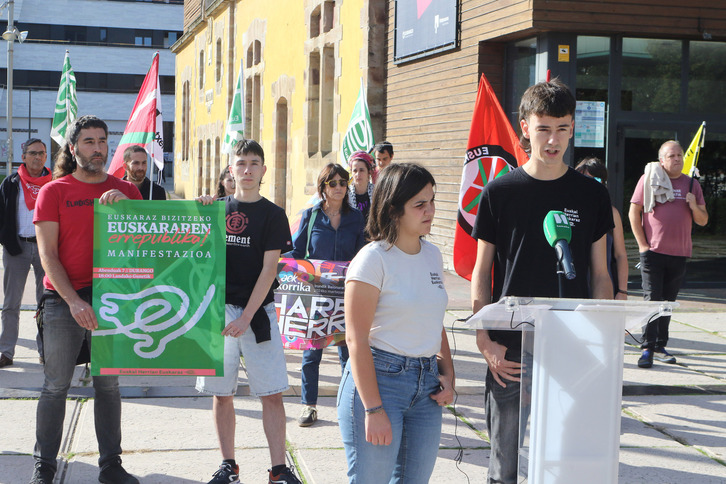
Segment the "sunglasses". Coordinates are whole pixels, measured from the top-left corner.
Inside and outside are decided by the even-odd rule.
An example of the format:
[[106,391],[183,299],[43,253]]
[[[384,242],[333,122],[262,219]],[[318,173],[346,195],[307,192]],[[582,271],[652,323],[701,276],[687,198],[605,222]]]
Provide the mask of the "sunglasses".
[[345,187],[347,184],[347,180],[331,180],[329,181],[323,182],[331,188],[335,188],[340,185],[341,187]]

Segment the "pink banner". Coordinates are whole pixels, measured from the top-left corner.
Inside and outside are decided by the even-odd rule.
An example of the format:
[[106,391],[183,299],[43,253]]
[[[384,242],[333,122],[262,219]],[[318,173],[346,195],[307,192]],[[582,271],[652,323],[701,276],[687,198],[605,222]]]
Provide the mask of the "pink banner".
[[344,287],[348,262],[282,258],[278,264],[278,277],[279,286],[275,291],[275,302],[281,336],[285,348],[302,350],[323,348],[335,342],[344,340]]

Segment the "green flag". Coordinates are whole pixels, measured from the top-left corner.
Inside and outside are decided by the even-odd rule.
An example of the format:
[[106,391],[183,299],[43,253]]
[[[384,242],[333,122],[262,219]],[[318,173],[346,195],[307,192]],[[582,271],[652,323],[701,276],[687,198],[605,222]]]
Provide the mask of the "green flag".
[[347,161],[351,154],[359,150],[369,151],[374,146],[374,142],[371,124],[370,115],[368,108],[366,94],[362,78],[361,85],[358,97],[352,113],[346,133],[344,137],[341,152],[341,164],[347,167]]
[[206,205],[193,201],[152,201],[122,200],[114,204],[102,205],[96,200],[94,206],[93,293],[93,307],[99,323],[92,336],[92,375],[142,374],[147,375],[194,375],[221,376],[223,372],[224,338],[221,333],[224,327],[226,248],[226,226],[223,202]]
[[67,127],[76,119],[77,111],[76,78],[70,62],[69,51],[66,51],[55,108],[51,129],[51,138],[61,146],[64,142]]
[[244,138],[245,124],[244,98],[243,85],[243,61],[241,60],[237,82],[228,118],[226,132],[222,148],[222,152],[232,155],[237,142]]

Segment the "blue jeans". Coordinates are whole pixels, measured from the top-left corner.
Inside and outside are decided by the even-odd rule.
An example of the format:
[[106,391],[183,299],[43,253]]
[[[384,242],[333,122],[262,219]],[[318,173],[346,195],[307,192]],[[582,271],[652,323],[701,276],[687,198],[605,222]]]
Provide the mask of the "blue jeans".
[[[686,274],[686,257],[673,256],[661,254],[650,251],[640,253],[642,284],[645,301],[675,301]],[[670,316],[661,316],[647,324],[643,334],[643,342],[640,348],[657,350],[666,347],[669,339],[669,330]]]
[[520,382],[505,381],[506,388],[501,386],[495,381],[491,371],[487,370],[485,385],[485,408],[487,427],[489,434],[491,446],[491,451],[487,484],[517,484],[518,459],[519,421],[520,397]]
[[[84,339],[91,345],[91,332],[79,326],[71,314],[68,305],[60,298],[49,298],[45,301],[43,330],[45,362],[44,369],[45,379],[37,409],[36,442],[34,452],[34,459],[56,469],[56,460],[62,437],[67,395],[76,365],[76,360]],[[93,382],[95,395],[94,414],[96,435],[99,447],[99,466],[103,467],[121,454],[121,402],[117,376],[93,376]]]
[[[314,350],[305,350],[303,353],[301,377],[301,403],[304,405],[316,405],[318,397],[319,375],[319,369],[323,353],[323,349],[318,349]],[[339,359],[341,366],[341,371],[344,371],[349,355],[347,346],[338,346]]]
[[388,483],[423,484],[429,481],[437,456],[441,433],[442,410],[430,395],[439,391],[438,369],[436,357],[410,358],[372,348],[376,376],[381,399],[392,428],[392,443],[388,446],[372,444],[366,441],[365,420],[365,410],[355,386],[349,362],[346,366],[338,393],[338,418],[348,464],[349,484],[377,484]]

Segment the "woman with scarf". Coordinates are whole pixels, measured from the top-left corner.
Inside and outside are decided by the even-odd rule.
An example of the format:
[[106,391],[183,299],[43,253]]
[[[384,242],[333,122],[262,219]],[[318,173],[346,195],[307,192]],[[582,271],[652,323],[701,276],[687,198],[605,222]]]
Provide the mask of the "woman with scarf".
[[371,175],[374,164],[374,161],[370,154],[363,150],[352,153],[348,161],[352,178],[352,182],[348,189],[348,202],[350,206],[357,209],[363,214],[364,220],[367,224],[371,202],[373,189],[374,185],[371,182]]

